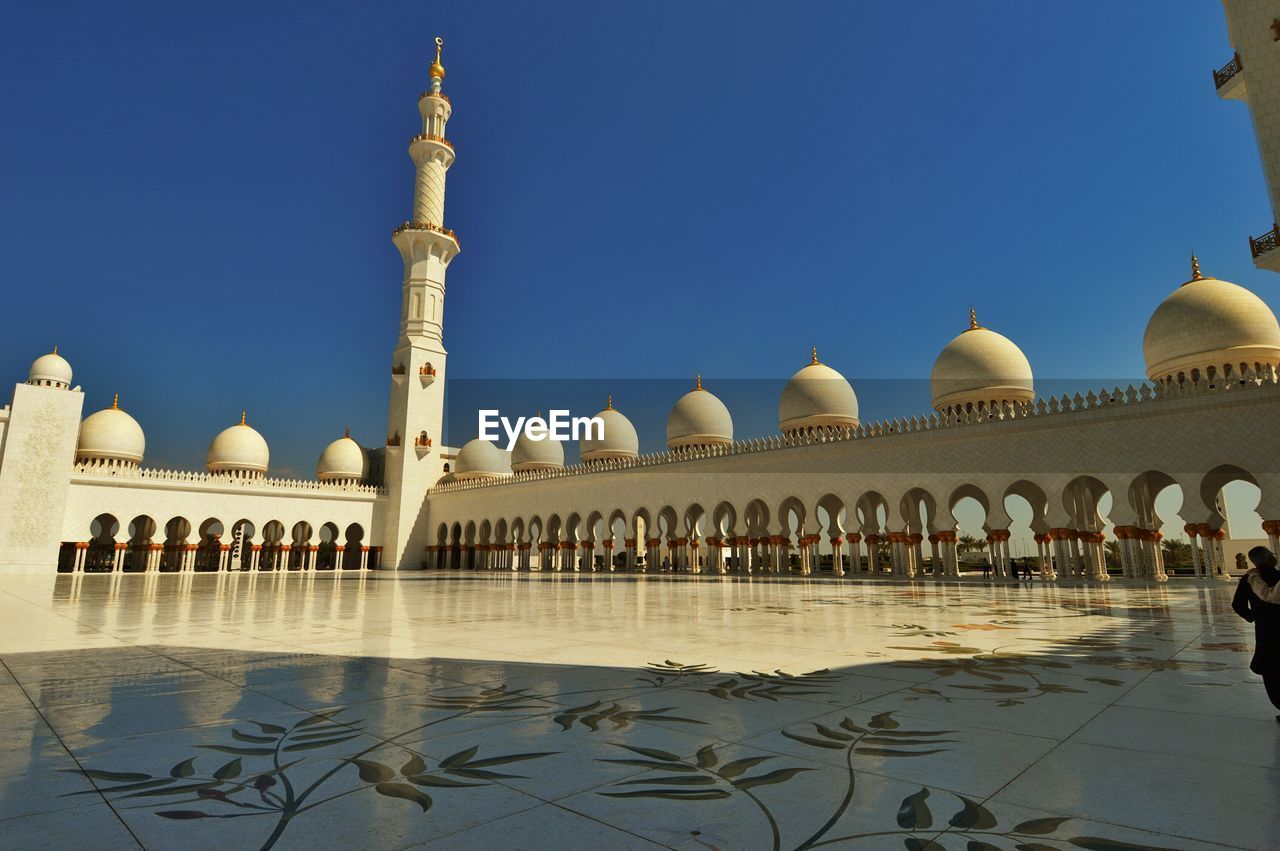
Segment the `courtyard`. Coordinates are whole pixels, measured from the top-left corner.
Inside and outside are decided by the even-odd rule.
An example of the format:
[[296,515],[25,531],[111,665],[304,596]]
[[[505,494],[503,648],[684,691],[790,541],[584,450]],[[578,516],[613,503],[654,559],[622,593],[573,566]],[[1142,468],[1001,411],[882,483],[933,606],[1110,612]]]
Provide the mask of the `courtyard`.
[[817,848],[1267,848],[1280,832],[1280,816],[1259,803],[1280,794],[1280,726],[1248,664],[1252,633],[1228,608],[1233,585],[1172,582],[1163,587],[930,584],[572,574],[380,575],[156,574],[5,577],[0,587],[0,716],[0,824],[7,847],[290,848]]

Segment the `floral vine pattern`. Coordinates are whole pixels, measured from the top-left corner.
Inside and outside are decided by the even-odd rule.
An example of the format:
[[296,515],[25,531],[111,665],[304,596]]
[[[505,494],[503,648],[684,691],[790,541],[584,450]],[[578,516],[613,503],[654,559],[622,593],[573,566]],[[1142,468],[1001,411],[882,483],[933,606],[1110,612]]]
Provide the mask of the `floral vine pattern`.
[[[637,671],[636,685],[550,694],[505,686],[429,692],[414,706],[427,711],[427,720],[369,743],[364,721],[343,708],[312,712],[288,725],[264,721],[239,722],[227,729],[224,741],[193,746],[204,752],[152,771],[76,768],[95,787],[68,795],[103,795],[114,805],[147,808],[158,818],[184,822],[212,819],[261,819],[263,849],[273,848],[290,828],[318,808],[348,796],[364,794],[400,800],[425,816],[471,789],[533,779],[556,750],[491,753],[474,744],[437,761],[401,744],[427,728],[468,716],[544,719],[550,736],[625,734],[641,726],[695,733],[710,722],[680,704],[691,693],[732,704],[745,717],[758,707],[827,695],[838,688],[844,676],[824,669],[795,675],[784,671],[722,672],[713,666],[664,660]],[[951,750],[959,741],[954,730],[917,727],[895,718],[892,711],[863,716],[853,705],[832,722],[807,721],[782,727],[779,734],[819,757],[805,764],[779,753],[729,758],[722,743],[707,740],[691,756],[627,741],[609,741],[616,753],[596,761],[638,770],[595,789],[593,795],[659,808],[663,801],[700,802],[739,800],[752,809],[773,847],[801,850],[839,844],[882,849],[888,842],[912,851],[943,851],[939,833],[965,840],[968,851],[1044,851],[1057,848],[1159,850],[1154,847],[1072,832],[1070,817],[1036,818],[1004,826],[980,801],[923,787],[902,799],[895,814],[895,830],[841,834],[843,817],[858,810],[859,757],[885,762],[924,758]],[[987,651],[941,638],[953,634],[912,624],[892,624],[895,634],[935,640],[923,645],[886,647],[937,657],[888,662],[893,667],[931,672],[931,685],[904,686],[905,700],[988,700],[1003,708],[1055,694],[1082,692],[1053,678],[1077,666],[1146,671],[1181,669],[1215,671],[1227,666],[1214,662],[1161,660],[1136,654],[1150,649],[1125,638],[1047,639],[1051,656],[1028,651],[1035,638]],[[830,812],[808,814],[801,835],[785,836],[777,805],[798,806],[785,784],[819,769],[831,772],[842,797]],[[1086,676],[1086,680],[1113,688],[1125,683],[1114,677]],[[405,756],[389,764],[376,752],[399,747]],[[579,705],[557,708],[555,699],[582,696]],[[630,696],[671,701],[653,709]],[[717,848],[698,830],[690,835],[700,845]],[[829,767],[834,753],[842,768]]]

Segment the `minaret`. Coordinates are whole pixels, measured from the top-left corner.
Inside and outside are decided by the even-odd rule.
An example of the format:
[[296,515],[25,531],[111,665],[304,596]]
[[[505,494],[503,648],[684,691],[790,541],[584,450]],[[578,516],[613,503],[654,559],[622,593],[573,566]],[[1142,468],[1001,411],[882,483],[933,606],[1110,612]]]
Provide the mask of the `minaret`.
[[412,219],[394,230],[393,241],[405,263],[399,338],[392,357],[391,384],[384,482],[390,492],[382,525],[383,569],[415,568],[423,565],[428,534],[422,510],[426,491],[438,479],[439,461],[432,457],[441,440],[446,352],[442,339],[446,268],[460,250],[456,236],[443,225],[446,175],[455,158],[452,144],[445,137],[452,106],[441,90],[445,69],[441,62],[442,38],[436,38],[436,59],[429,69],[430,89],[418,98],[423,132],[410,141],[408,151],[416,169]]
[[1213,81],[1219,96],[1225,100],[1240,100],[1248,105],[1261,157],[1272,213],[1272,220],[1253,227],[1249,239],[1253,261],[1258,268],[1280,272],[1280,226],[1275,225],[1280,216],[1280,113],[1272,105],[1280,95],[1280,3],[1275,0],[1223,0],[1233,53],[1228,62],[1213,72]]

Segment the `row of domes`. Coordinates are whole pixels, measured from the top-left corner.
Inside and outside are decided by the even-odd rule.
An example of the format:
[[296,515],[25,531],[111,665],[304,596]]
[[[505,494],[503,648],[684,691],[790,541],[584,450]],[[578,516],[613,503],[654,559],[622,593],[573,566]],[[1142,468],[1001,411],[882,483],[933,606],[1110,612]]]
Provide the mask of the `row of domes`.
[[[1160,304],[1146,326],[1143,346],[1148,378],[1157,383],[1231,376],[1234,372],[1280,365],[1280,325],[1266,303],[1244,287],[1201,274],[1197,258],[1192,257],[1192,276]],[[939,413],[1034,401],[1034,375],[1025,354],[1010,339],[980,325],[972,308],[968,327],[948,343],[936,359],[931,375],[932,404]],[[858,425],[858,402],[852,387],[840,373],[819,361],[815,348],[811,362],[789,379],[779,402],[779,427],[785,433],[848,429]],[[672,450],[730,444],[733,440],[732,416],[721,400],[703,388],[699,377],[694,389],[680,398],[670,412],[667,424],[667,446]],[[605,438],[580,442],[583,462],[637,456],[639,443],[634,426],[610,402],[598,416],[605,421]],[[503,475],[506,457],[493,445],[477,439],[463,446],[452,477],[460,479]],[[560,467],[564,464],[562,444],[551,440],[531,441],[522,434],[514,445],[510,459],[512,472]]]
[[[1280,366],[1280,326],[1269,307],[1251,292],[1235,284],[1202,275],[1193,256],[1191,277],[1160,304],[1145,327],[1143,346],[1148,378],[1160,382],[1228,377],[1238,371]],[[933,408],[945,412],[1034,399],[1032,368],[1022,351],[1009,338],[981,326],[971,309],[969,326],[945,346],[932,367],[931,382]],[[840,373],[819,361],[815,348],[810,362],[790,378],[779,401],[779,426],[784,433],[847,429],[859,425],[858,401],[851,385]],[[93,414],[82,421],[76,463],[133,466],[141,463],[145,448],[145,434],[135,419],[118,407],[118,395],[111,407]],[[733,420],[724,402],[704,388],[699,377],[694,388],[675,402],[667,421],[667,445],[674,450],[732,444]],[[210,472],[252,477],[265,476],[269,461],[268,443],[242,417],[241,422],[217,434],[209,448],[205,466]],[[579,447],[585,463],[637,456],[639,440],[633,424],[610,401],[597,416],[604,422],[604,437],[584,439]],[[369,455],[348,433],[325,447],[316,466],[321,481],[359,481],[368,477]],[[454,479],[505,474],[507,456],[490,443],[475,439],[464,446],[455,461]],[[510,469],[516,472],[564,466],[563,444],[553,440],[531,440],[521,433],[511,452]],[[56,349],[33,362],[27,384],[70,390],[73,369]]]
[[[111,407],[92,413],[81,422],[76,451],[76,464],[93,466],[138,467],[143,459],[146,445],[144,432],[137,420],[119,407],[119,395],[115,394]],[[269,467],[269,447],[260,433],[248,424],[243,412],[240,422],[220,432],[212,441],[206,455],[206,468],[209,472],[256,478],[264,477]],[[358,482],[366,479],[369,471],[368,453],[347,432],[323,450],[317,463],[317,478],[321,481]],[[70,365],[54,349],[53,353],[42,356],[32,366],[27,383],[41,386],[69,387],[72,375]]]

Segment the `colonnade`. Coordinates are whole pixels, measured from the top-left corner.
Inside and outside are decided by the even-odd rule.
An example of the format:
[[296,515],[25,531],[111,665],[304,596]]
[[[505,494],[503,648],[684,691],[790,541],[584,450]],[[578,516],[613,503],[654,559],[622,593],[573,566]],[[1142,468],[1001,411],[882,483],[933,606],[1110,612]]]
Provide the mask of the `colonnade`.
[[[133,544],[126,542],[102,545],[92,541],[64,543],[60,567],[61,572],[81,573],[98,562],[101,548],[111,547],[110,570],[101,572],[194,572],[291,570],[295,571],[336,570],[370,570],[379,567],[382,546],[347,547],[336,545],[329,552],[332,556],[332,565],[319,565],[322,545],[247,545],[248,555],[247,564],[243,554],[235,552],[235,546],[215,541],[203,544]],[[90,552],[100,550],[90,562]],[[140,558],[144,562],[141,570],[136,566]]]

